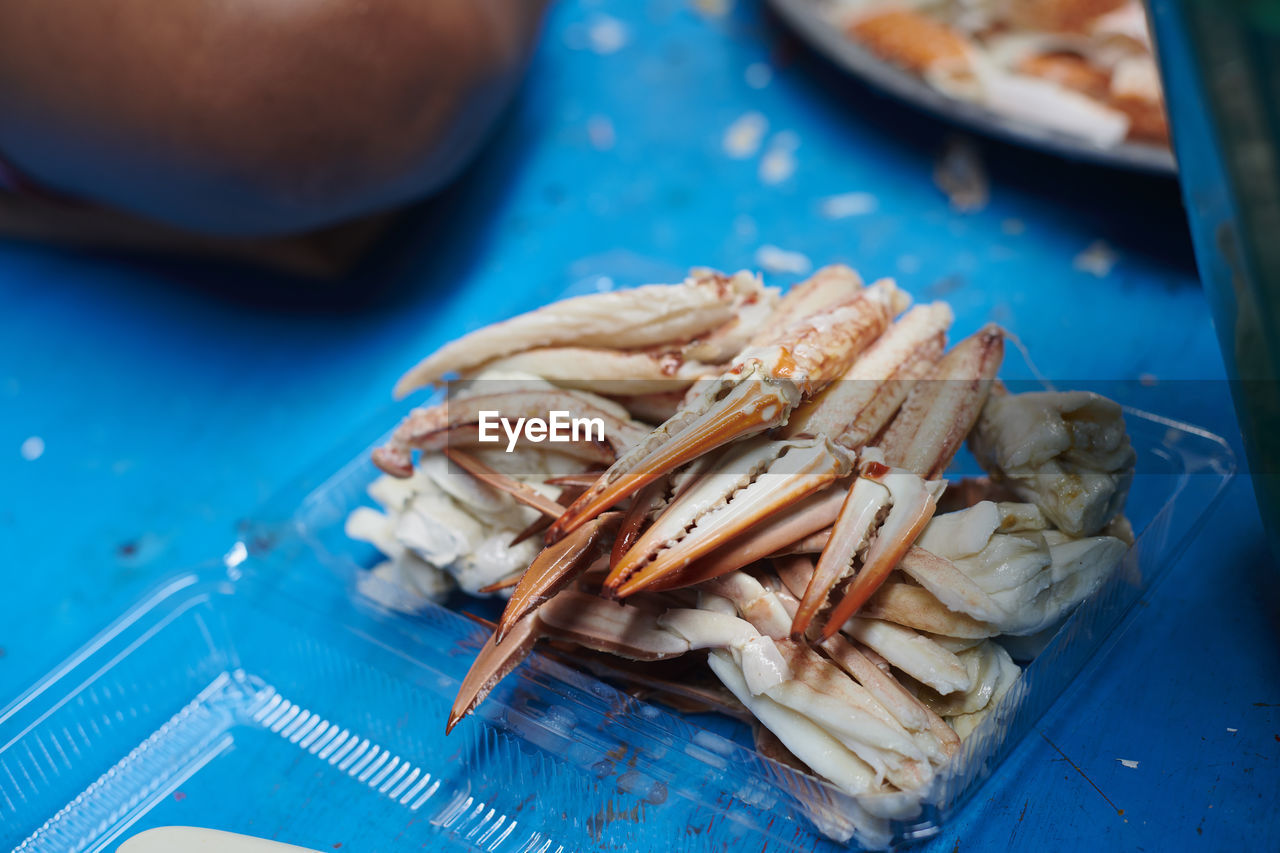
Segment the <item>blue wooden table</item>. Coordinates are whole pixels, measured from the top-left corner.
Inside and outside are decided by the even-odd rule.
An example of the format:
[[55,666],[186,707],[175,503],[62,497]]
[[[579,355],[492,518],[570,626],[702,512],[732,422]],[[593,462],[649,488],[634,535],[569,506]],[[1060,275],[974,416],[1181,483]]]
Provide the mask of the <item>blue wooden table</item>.
[[[1021,336],[1046,374],[1061,379],[1145,378],[1169,389],[1168,412],[1238,441],[1238,429],[1218,383],[1224,374],[1173,182],[1078,166],[992,142],[976,143],[990,180],[989,200],[974,211],[958,211],[934,183],[933,167],[952,130],[868,91],[796,45],[755,3],[583,2],[554,10],[524,92],[475,166],[445,194],[422,207],[349,281],[336,287],[298,285],[240,272],[99,256],[0,242],[0,513],[5,593],[0,599],[0,699],[14,695],[169,572],[220,555],[258,504],[383,403],[396,376],[420,356],[459,332],[536,305],[601,271],[631,279],[666,280],[693,263],[725,268],[846,262],[870,276],[892,275],[918,296],[948,298],[963,332],[995,319]],[[1271,849],[1280,826],[1280,572],[1266,547],[1248,477],[1239,477],[1093,680],[1066,696],[931,849]],[[1220,404],[1177,391],[1180,380],[1203,380]]]

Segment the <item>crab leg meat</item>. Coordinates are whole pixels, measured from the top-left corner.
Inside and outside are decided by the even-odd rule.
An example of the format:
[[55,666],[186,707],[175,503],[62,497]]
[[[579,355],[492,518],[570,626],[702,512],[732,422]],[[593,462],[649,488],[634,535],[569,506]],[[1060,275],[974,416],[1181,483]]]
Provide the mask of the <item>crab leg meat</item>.
[[584,392],[564,390],[533,389],[474,395],[451,399],[437,406],[415,410],[398,425],[387,443],[373,452],[373,462],[385,472],[395,477],[408,478],[413,472],[412,450],[437,451],[461,444],[481,446],[477,434],[482,411],[500,411],[507,417],[542,417],[552,410],[571,410],[575,415],[601,419],[605,426],[604,440],[556,444],[557,449],[595,463],[610,463],[622,452],[644,438],[648,430],[628,418],[624,410],[609,401]]
[[942,302],[913,307],[860,356],[840,379],[833,382],[798,408],[781,433],[785,437],[808,435],[830,435],[846,448],[857,449],[870,442],[890,420],[906,398],[915,381],[928,375],[944,352],[946,332],[953,320],[952,310]]
[[679,286],[653,285],[568,299],[478,330],[444,346],[410,370],[396,383],[395,394],[399,399],[416,389],[437,382],[448,373],[469,371],[497,358],[538,348],[570,344],[581,347],[603,347],[613,349],[641,349],[697,339],[732,321],[747,306],[760,301],[771,303],[777,299],[776,290],[764,288],[756,277],[742,271],[730,277],[710,270],[697,270]]
[[875,771],[817,724],[802,714],[782,705],[766,695],[756,695],[751,692],[741,670],[728,653],[714,650],[708,657],[708,664],[714,673],[757,720],[774,734],[792,754],[818,774],[850,794],[860,794],[879,788]]
[[[804,644],[784,639],[791,619],[785,591],[766,588],[748,574],[736,572],[702,586],[702,607],[716,606],[716,598],[730,602],[737,613],[764,635],[775,640],[794,677],[766,691],[771,698],[815,720],[880,772],[884,770],[895,785],[918,786],[930,774],[926,755],[945,756],[938,740],[930,734],[914,735],[872,693]],[[921,708],[917,716],[922,722],[928,718]]]
[[688,357],[679,350],[637,350],[627,351],[582,347],[558,347],[531,350],[500,358],[485,364],[482,370],[502,374],[524,374],[539,377],[561,387],[623,397],[651,395],[686,389],[705,374],[718,372],[726,366],[722,363],[708,364]]
[[[935,762],[942,763],[959,749],[960,740],[944,720],[905,688],[890,674],[888,664],[873,651],[857,645],[842,635],[838,634],[816,645],[832,661],[866,689],[905,729],[916,734],[916,742]],[[776,560],[774,564],[783,587],[774,593],[789,617],[793,618],[799,603],[796,594],[802,594],[814,569],[813,562],[803,555]],[[883,666],[877,664],[871,657],[877,658]]]
[[[884,331],[892,317],[905,305],[904,295],[889,281],[849,293],[850,282],[826,269],[814,278],[823,286],[804,289],[795,301],[819,305],[823,308],[772,328],[739,355],[730,369],[718,379],[694,388],[689,401],[682,409],[611,466],[604,476],[551,527],[550,538],[561,536],[674,469],[729,442],[786,423],[791,411],[806,398],[845,372],[854,359]],[[791,311],[787,295],[779,310]],[[845,271],[847,277],[857,280],[852,271]]]
[[[886,428],[878,449],[863,450],[860,474],[849,491],[793,624],[792,636],[802,637],[838,582],[853,572],[853,561],[865,542],[868,546],[860,568],[840,602],[836,604],[821,634],[826,640],[874,594],[933,515],[941,483],[930,482],[943,471],[978,417],[1003,355],[1003,334],[997,327],[989,326],[960,343],[938,363],[929,380],[913,387],[896,418]],[[876,521],[887,506],[889,512],[876,530]]]
[[863,615],[911,628],[920,631],[952,637],[970,639],[983,639],[1000,633],[993,625],[974,619],[966,614],[950,610],[925,588],[913,584],[889,581],[883,584],[865,605]]

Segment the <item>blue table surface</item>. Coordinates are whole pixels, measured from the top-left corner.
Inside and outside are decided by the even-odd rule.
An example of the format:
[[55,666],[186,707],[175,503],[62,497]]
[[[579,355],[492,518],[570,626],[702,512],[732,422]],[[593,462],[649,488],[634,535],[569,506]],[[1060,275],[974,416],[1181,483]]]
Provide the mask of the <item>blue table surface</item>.
[[[555,8],[522,93],[475,165],[448,191],[426,204],[347,282],[337,286],[302,285],[205,265],[101,256],[0,241],[0,507],[6,593],[0,597],[0,700],[15,695],[168,573],[221,554],[256,506],[383,404],[397,375],[422,355],[462,331],[537,305],[602,270],[628,281],[669,279],[688,266],[755,267],[758,248],[773,245],[820,263],[847,262],[869,277],[890,275],[919,296],[949,299],[962,332],[994,319],[1021,336],[1045,374],[1062,379],[1155,378],[1172,412],[1239,443],[1231,408],[1178,392],[1178,380],[1222,380],[1223,369],[1173,182],[1077,165],[993,142],[977,142],[990,179],[990,200],[976,212],[955,211],[932,179],[935,159],[953,129],[866,90],[796,44],[756,3],[582,2]],[[1096,677],[1062,700],[929,850],[1272,848],[1280,824],[1280,574],[1266,545],[1248,477],[1236,477],[1194,542],[1151,595]],[[768,122],[758,152],[734,158],[725,150],[726,129],[752,111]],[[870,212],[832,218],[822,199],[855,191],[875,198]],[[1099,240],[1115,258],[1111,269],[1081,269],[1076,257]],[[666,828],[654,819],[655,847]]]

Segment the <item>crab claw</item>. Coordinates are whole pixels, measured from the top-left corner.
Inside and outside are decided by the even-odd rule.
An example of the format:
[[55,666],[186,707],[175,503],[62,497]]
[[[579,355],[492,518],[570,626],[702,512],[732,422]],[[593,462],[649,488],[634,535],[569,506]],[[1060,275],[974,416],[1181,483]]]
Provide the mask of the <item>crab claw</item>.
[[461,684],[446,725],[446,733],[475,708],[504,677],[514,670],[529,653],[538,639],[546,637],[566,640],[589,649],[609,653],[632,660],[653,661],[676,657],[689,651],[690,645],[683,637],[657,625],[658,612],[618,603],[573,590],[565,590],[516,622],[511,631],[501,640],[494,634],[484,645]]
[[620,596],[628,596],[680,570],[763,521],[848,474],[853,460],[849,453],[826,439],[801,439],[782,441],[756,439],[735,445],[717,459],[713,470],[689,486],[662,514],[616,564],[604,582],[604,588]]
[[517,623],[516,629],[500,641],[496,634],[490,636],[471,666],[460,687],[446,723],[446,735],[489,694],[491,690],[526,658],[541,635],[541,626],[536,614],[530,614]]
[[[942,484],[933,480],[943,472],[979,415],[1003,355],[1003,332],[998,326],[988,326],[961,342],[939,362],[928,381],[914,385],[896,418],[886,427],[878,448],[863,451],[861,475],[851,488],[793,621],[792,636],[803,636],[835,586],[852,573],[856,554],[867,545],[862,565],[842,600],[837,604],[822,631],[823,640],[833,636],[883,582],[931,518]],[[886,506],[891,508],[877,530],[877,520]]]
[[748,531],[687,566],[649,583],[646,589],[655,592],[672,590],[699,584],[744,568],[824,529],[829,528],[837,516],[847,490],[838,484],[835,488],[821,490],[754,526]]
[[606,551],[621,518],[621,513],[607,513],[594,519],[565,538],[543,549],[521,577],[498,623],[495,633],[496,641],[501,642],[524,617],[559,592]]
[[[850,489],[833,527],[830,538],[809,581],[792,624],[792,638],[802,638],[816,615],[826,603],[833,588],[852,573],[854,556],[869,542],[861,568],[836,610],[852,607],[854,611],[876,590],[932,516],[935,506],[935,496],[942,483],[925,481],[909,472],[889,468],[879,461],[878,451],[865,451],[861,474]],[[877,531],[876,522],[887,507],[889,512]]]
[[[874,533],[874,525],[879,513],[889,502],[889,493],[885,487],[871,478],[858,477],[848,491],[821,557],[807,585],[791,627],[791,638],[798,639],[804,636],[817,613],[824,607],[832,589],[845,577],[852,572],[852,561],[858,549]],[[843,555],[846,559],[840,559],[835,555]]]
[[[943,485],[941,481],[926,481],[909,472],[888,468],[878,463],[869,463],[873,471],[864,471],[864,477],[879,484],[887,494],[891,509],[867,550],[862,566],[839,602],[834,606],[821,635],[823,641],[834,636],[840,628],[880,587],[933,516],[936,505],[936,497]],[[835,547],[843,535],[843,512],[833,530],[832,540],[821,556],[815,578],[831,576],[831,569],[824,575],[822,566],[824,562],[837,563],[844,551]],[[820,607],[830,589],[816,590],[813,581],[806,591],[805,604],[811,603],[811,590]],[[865,508],[853,506],[854,524],[859,524],[867,514]],[[793,623],[792,630],[802,636],[807,624]],[[851,499],[856,489],[850,490]]]
[[611,572],[630,550],[642,533],[645,524],[665,506],[667,480],[658,480],[643,489],[636,495],[631,507],[624,517],[610,553],[609,568]]
[[725,444],[776,426],[801,400],[801,390],[790,380],[770,380],[758,365],[751,365],[740,380],[732,382],[723,380],[708,388],[702,395],[704,407],[700,415],[683,418],[688,424],[680,423],[680,413],[653,433],[654,440],[643,442],[618,462],[600,481],[581,497],[552,525],[549,538],[561,536],[677,468]]
[[719,378],[698,384],[679,411],[613,464],[602,478],[552,525],[547,540],[553,541],[667,473],[727,443],[785,424],[793,410],[805,399],[844,374],[856,358],[879,337],[909,300],[891,282],[883,281],[862,289],[852,271],[827,267],[783,299],[774,318]]

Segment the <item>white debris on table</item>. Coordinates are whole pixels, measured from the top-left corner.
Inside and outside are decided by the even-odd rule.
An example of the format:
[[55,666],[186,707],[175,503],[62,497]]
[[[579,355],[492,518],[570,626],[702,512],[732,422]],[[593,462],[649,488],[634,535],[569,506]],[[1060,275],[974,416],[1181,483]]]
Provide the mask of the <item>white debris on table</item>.
[[798,165],[795,153],[801,144],[798,135],[790,131],[782,131],[773,136],[760,162],[759,173],[761,181],[768,185],[774,185],[782,183],[793,176]]
[[829,219],[839,219],[873,213],[878,209],[878,199],[873,194],[865,192],[850,192],[826,197],[820,201],[820,212],[823,217]]
[[24,440],[20,447],[20,453],[23,459],[27,461],[34,461],[40,458],[43,454],[45,450],[45,441],[39,436],[31,436]]
[[758,152],[768,129],[768,122],[764,115],[758,112],[753,111],[744,114],[737,119],[726,129],[722,144],[723,149],[728,156],[735,159],[749,159]]
[[1118,259],[1118,255],[1109,244],[1102,240],[1096,240],[1076,256],[1073,262],[1073,266],[1076,270],[1088,273],[1100,278],[1105,277],[1110,274]]
[[766,244],[756,250],[755,259],[761,268],[768,272],[775,273],[787,273],[801,275],[808,273],[812,268],[812,263],[807,256],[799,252],[785,250],[774,245]]

